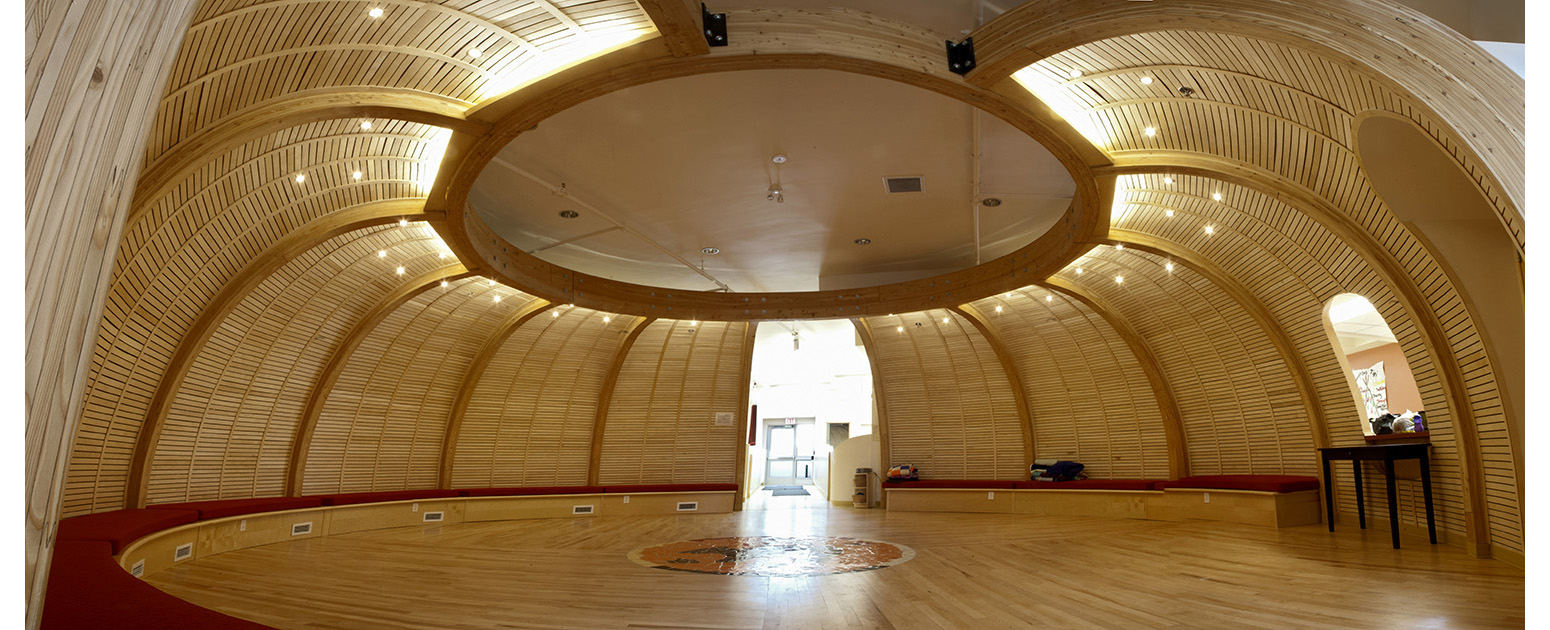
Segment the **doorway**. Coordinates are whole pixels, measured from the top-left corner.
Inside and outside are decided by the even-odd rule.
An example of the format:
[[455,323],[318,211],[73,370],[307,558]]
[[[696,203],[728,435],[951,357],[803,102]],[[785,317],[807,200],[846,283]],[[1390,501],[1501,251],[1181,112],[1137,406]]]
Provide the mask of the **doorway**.
[[813,483],[813,471],[817,446],[813,445],[814,418],[769,420],[767,432],[766,486],[809,485]]

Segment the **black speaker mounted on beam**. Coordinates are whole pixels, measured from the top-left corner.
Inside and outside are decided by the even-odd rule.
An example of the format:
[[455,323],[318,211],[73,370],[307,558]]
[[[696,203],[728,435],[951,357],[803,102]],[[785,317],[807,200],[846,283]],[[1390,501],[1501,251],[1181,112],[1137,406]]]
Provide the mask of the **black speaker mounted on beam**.
[[726,22],[726,13],[710,13],[703,2],[702,4],[702,23],[707,44],[712,47],[724,46],[728,45]]
[[946,51],[950,71],[959,75],[965,75],[975,67],[975,56],[972,37],[968,37],[961,42],[955,43],[950,40],[946,41]]

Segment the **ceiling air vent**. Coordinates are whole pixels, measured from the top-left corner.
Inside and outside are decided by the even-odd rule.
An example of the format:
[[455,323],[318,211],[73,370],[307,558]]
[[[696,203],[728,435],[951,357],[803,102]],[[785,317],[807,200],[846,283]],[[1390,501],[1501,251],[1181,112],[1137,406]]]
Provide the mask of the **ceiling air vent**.
[[923,192],[923,177],[917,176],[907,176],[905,177],[884,177],[887,193],[898,193]]

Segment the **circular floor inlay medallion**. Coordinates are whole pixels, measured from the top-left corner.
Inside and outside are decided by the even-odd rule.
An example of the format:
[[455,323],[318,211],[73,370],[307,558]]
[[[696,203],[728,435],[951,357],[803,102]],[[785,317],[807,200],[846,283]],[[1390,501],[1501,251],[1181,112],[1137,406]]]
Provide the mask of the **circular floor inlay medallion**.
[[871,570],[895,565],[913,559],[915,552],[904,545],[844,537],[789,537],[758,536],[700,539],[649,546],[630,552],[630,559],[644,566],[679,571],[765,577],[789,577],[822,575]]

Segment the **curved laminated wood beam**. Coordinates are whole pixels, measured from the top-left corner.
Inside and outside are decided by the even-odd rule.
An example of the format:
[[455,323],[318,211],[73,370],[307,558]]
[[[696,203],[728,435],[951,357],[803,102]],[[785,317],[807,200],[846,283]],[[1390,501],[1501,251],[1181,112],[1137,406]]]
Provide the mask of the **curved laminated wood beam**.
[[621,368],[634,344],[640,335],[657,318],[647,317],[637,317],[631,323],[626,334],[621,340],[605,376],[599,394],[591,442],[586,486],[598,486],[604,435],[608,411]]
[[751,390],[752,384],[753,357],[758,321],[746,322],[740,361],[740,381],[742,385],[739,397],[739,431],[737,437],[736,459],[734,471],[735,482],[739,485],[734,498],[734,512],[742,509],[745,494],[750,488],[744,487],[748,452],[748,445],[747,441]]
[[476,388],[490,362],[513,333],[529,321],[557,305],[536,297],[509,316],[484,343],[468,367],[456,393],[447,419],[440,464],[438,489],[450,489],[455,454],[464,414]]
[[1011,386],[1024,442],[1025,469],[1033,464],[1036,456],[1035,437],[1030,408],[1015,358],[1002,341],[988,320],[973,305],[966,304],[947,308],[969,321],[980,333],[993,350]]
[[440,284],[442,280],[451,281],[475,275],[459,263],[433,270],[408,280],[392,293],[386,296],[358,323],[354,326],[330,355],[308,397],[302,416],[298,422],[286,475],[287,496],[301,496],[307,459],[315,429],[326,399],[354,351],[383,320],[411,299]]
[[1260,0],[1181,0],[1166,2],[1076,2],[1069,0],[1030,0],[990,20],[973,32],[978,66],[964,78],[971,84],[986,86],[1000,82],[1020,69],[1059,52],[1106,39],[1162,30],[1195,30],[1233,33],[1327,54],[1334,61],[1364,66],[1372,78],[1408,95],[1450,129],[1460,151],[1485,166],[1484,176],[1508,197],[1501,220],[1522,251],[1524,239],[1521,229],[1525,204],[1525,80],[1472,41],[1410,7],[1387,0],[1306,0],[1299,2],[1264,2]]
[[427,221],[439,219],[441,215],[424,214],[422,200],[389,200],[365,204],[325,215],[287,234],[252,260],[225,284],[203,309],[179,341],[152,395],[136,441],[125,492],[124,505],[137,508],[145,505],[154,455],[167,415],[188,371],[222,321],[255,289],[272,274],[294,258],[339,235],[369,227],[393,223],[400,220]]
[[[886,393],[878,362],[874,338],[869,325],[862,318],[850,318],[861,340],[868,359],[872,377],[875,416],[874,431],[878,436],[880,465],[883,469],[879,474],[886,475],[890,462],[891,452],[889,440]],[[878,504],[886,509],[886,492],[879,490]]]
[[1315,448],[1329,447],[1328,420],[1323,411],[1318,392],[1306,363],[1287,334],[1267,308],[1246,288],[1213,262],[1176,243],[1134,231],[1110,228],[1110,241],[1181,262],[1225,293],[1256,322],[1275,348],[1286,366],[1302,399]]
[[243,111],[240,117],[223,124],[209,126],[193,136],[183,139],[146,167],[137,183],[126,224],[135,218],[191,171],[213,156],[268,134],[308,123],[346,118],[392,119],[419,123],[465,133],[483,133],[489,125],[463,118],[464,104],[417,92],[379,88],[363,91],[352,88],[348,90],[310,91],[304,94]]
[[1105,321],[1127,346],[1140,365],[1151,387],[1158,406],[1165,437],[1170,480],[1189,476],[1189,458],[1181,411],[1166,377],[1162,372],[1160,364],[1142,336],[1121,319],[1106,302],[1082,288],[1059,277],[1052,277],[1037,285],[1079,301]]
[[711,49],[703,33],[701,10],[701,3],[696,0],[639,0],[639,4],[654,24],[674,57],[708,54]]
[[1129,159],[1114,166],[1098,169],[1100,173],[1117,175],[1170,173],[1215,179],[1257,191],[1298,209],[1338,238],[1381,278],[1394,294],[1410,320],[1417,325],[1421,339],[1440,376],[1444,395],[1459,442],[1458,455],[1465,508],[1466,551],[1480,557],[1490,557],[1490,539],[1482,468],[1479,457],[1478,431],[1474,411],[1469,402],[1467,385],[1458,358],[1453,352],[1445,329],[1426,297],[1426,293],[1376,237],[1323,197],[1295,183],[1258,168],[1238,162],[1191,153],[1173,152],[1151,152],[1148,156]]

